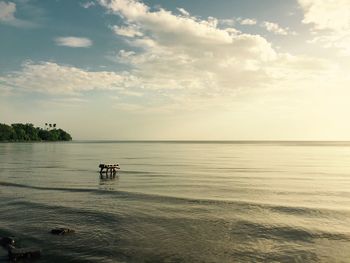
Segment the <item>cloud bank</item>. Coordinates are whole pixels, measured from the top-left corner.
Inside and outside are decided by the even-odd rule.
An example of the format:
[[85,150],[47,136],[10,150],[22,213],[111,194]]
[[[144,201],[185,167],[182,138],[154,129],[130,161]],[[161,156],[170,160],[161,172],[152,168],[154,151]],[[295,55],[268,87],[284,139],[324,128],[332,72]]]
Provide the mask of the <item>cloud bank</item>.
[[[117,54],[117,60],[132,66],[134,72],[142,81],[144,87],[150,89],[178,89],[185,93],[197,94],[197,96],[216,96],[233,93],[241,88],[250,88],[267,87],[287,77],[291,81],[299,76],[307,64],[307,72],[313,65],[316,72],[321,67],[310,58],[296,57],[289,54],[278,53],[266,39],[259,35],[241,33],[231,26],[222,28],[218,26],[220,20],[210,17],[206,20],[200,19],[183,12],[179,15],[163,9],[152,10],[142,2],[131,0],[100,0],[100,4],[107,9],[109,13],[115,14],[123,18],[125,25],[129,30],[121,30],[118,25],[113,31],[118,35],[128,37],[127,42],[132,47],[142,51],[122,50]],[[274,27],[278,31],[284,30],[279,27]]]
[[103,71],[89,71],[74,67],[65,65],[61,65],[51,62],[43,62],[39,63],[27,62],[22,65],[21,71],[13,72],[3,77],[0,77],[0,87],[6,87],[14,89],[19,89],[23,92],[38,92],[51,94],[72,95],[76,95],[86,91],[97,90],[121,90],[129,85],[133,85],[134,79],[126,73],[116,74],[118,73]]

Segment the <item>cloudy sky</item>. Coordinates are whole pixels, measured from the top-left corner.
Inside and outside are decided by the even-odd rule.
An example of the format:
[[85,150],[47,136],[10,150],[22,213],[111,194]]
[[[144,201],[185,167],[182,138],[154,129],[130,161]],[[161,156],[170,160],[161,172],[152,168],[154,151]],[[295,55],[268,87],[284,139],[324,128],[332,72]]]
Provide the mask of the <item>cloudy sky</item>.
[[45,122],[52,122],[69,131],[75,139],[115,139],[248,140],[350,140],[350,0],[112,0],[57,0],[53,1],[37,0],[0,0],[0,123],[30,122],[42,127]]

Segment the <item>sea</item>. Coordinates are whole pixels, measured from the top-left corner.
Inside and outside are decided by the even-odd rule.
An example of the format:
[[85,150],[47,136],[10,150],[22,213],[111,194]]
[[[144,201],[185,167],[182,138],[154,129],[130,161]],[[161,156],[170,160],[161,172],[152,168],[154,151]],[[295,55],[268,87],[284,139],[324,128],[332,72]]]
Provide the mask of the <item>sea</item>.
[[[32,247],[41,249],[43,255],[36,262],[247,262],[350,262],[350,142],[317,142],[181,141],[75,141],[64,143],[0,143],[0,236],[11,236],[15,238],[18,246],[24,248]],[[113,177],[99,176],[99,163],[119,163],[121,170]],[[76,230],[73,234],[55,236],[49,231],[56,227],[66,227]],[[7,262],[7,251],[0,247],[0,262]]]

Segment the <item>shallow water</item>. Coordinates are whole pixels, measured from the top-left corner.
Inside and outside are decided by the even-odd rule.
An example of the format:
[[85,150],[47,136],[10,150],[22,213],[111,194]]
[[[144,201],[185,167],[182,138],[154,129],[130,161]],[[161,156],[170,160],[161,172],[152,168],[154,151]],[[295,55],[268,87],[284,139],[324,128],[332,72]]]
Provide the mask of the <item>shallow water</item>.
[[[104,142],[73,142],[69,143],[0,143],[0,235],[11,235],[16,237],[21,247],[32,246],[42,248],[44,256],[37,262],[348,262],[350,257],[350,143],[262,142]],[[115,179],[100,178],[97,167],[100,162],[113,163],[118,162],[122,168]],[[66,226],[76,230],[76,234],[64,236],[53,236],[48,233],[50,229],[57,226]],[[4,251],[0,249],[0,260],[6,261]]]

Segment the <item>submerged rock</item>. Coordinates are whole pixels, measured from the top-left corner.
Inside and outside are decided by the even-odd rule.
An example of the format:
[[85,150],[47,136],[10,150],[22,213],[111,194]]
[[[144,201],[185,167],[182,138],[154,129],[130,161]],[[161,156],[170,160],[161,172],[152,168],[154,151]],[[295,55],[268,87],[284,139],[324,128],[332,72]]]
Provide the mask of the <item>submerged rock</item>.
[[9,259],[12,261],[16,261],[24,259],[35,259],[40,257],[41,255],[41,251],[40,249],[32,248],[15,248],[13,245],[9,246],[8,253]]
[[63,235],[71,233],[74,233],[75,231],[75,230],[67,228],[56,228],[51,230],[51,234],[59,235]]
[[0,237],[0,245],[5,248],[8,249],[9,247],[10,246],[14,246],[15,244],[15,240],[11,237]]

